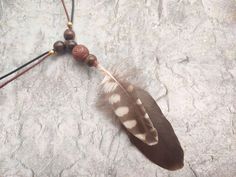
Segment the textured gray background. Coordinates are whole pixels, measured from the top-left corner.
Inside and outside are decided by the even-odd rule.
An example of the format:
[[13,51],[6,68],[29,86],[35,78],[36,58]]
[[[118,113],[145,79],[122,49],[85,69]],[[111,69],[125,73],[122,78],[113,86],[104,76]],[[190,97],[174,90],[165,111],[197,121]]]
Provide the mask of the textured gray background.
[[[126,135],[120,130],[118,122],[112,117],[107,117],[94,108],[99,85],[102,77],[93,70],[77,64],[70,56],[52,57],[45,62],[5,88],[0,90],[0,176],[5,177],[101,177],[105,176],[130,177],[236,177],[236,41],[236,0],[76,0],[76,7],[75,24],[74,28],[77,34],[77,41],[86,45],[92,53],[96,54],[101,62],[106,66],[128,60],[135,66],[143,71],[141,74],[151,93],[158,102],[164,113],[172,124],[177,134],[185,152],[185,167],[177,172],[170,172],[152,164],[139,153],[130,143]],[[0,0],[0,73],[3,74],[50,48],[55,41],[62,38],[66,22],[65,16],[59,0]]]

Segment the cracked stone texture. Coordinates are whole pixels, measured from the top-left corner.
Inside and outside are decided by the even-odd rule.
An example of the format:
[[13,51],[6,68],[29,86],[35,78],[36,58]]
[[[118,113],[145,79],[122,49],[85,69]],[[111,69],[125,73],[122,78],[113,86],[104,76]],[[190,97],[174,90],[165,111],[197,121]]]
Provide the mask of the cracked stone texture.
[[[0,177],[109,177],[155,177],[236,177],[236,41],[236,0],[100,0],[76,0],[76,11],[74,28],[77,34],[77,41],[86,45],[92,53],[96,54],[100,61],[107,66],[127,60],[143,72],[137,77],[143,77],[148,90],[154,97],[173,126],[185,152],[185,165],[182,170],[171,172],[150,163],[129,141],[126,135],[120,128],[118,121],[113,117],[107,117],[95,108],[95,104],[99,85],[102,77],[92,69],[76,63],[69,55],[58,57],[53,57],[4,88],[0,90]],[[61,39],[65,28],[66,20],[60,0],[0,0],[0,71],[1,75],[24,63],[28,60],[49,49],[56,40]],[[71,1],[66,1],[68,6]]]

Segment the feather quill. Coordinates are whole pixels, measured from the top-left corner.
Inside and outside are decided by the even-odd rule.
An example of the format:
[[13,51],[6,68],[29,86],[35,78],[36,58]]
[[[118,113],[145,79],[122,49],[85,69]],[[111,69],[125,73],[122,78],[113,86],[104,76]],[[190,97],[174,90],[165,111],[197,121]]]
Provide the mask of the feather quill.
[[105,73],[105,77],[102,83],[103,97],[107,105],[109,105],[113,112],[119,119],[121,123],[125,129],[132,143],[150,160],[154,163],[164,168],[171,170],[175,170],[183,167],[183,151],[176,135],[171,125],[162,113],[159,107],[155,101],[150,95],[150,94],[142,89],[131,84],[124,79],[117,75],[117,73],[113,74],[100,65],[97,66],[99,70]]

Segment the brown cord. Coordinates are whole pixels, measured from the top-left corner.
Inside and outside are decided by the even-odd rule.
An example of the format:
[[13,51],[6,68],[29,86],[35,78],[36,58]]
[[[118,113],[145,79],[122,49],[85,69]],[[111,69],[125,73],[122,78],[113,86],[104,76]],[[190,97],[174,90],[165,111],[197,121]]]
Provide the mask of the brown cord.
[[70,22],[70,18],[66,7],[65,4],[64,0],[61,0],[63,7],[67,17],[68,22]]
[[[49,56],[53,54],[54,52],[53,50],[44,53],[28,62],[17,68],[9,73],[4,75],[5,76],[0,77],[0,81],[1,80],[7,77],[24,68],[37,60],[38,60],[38,62],[14,76],[14,77],[1,84],[0,85],[0,89],[2,88],[9,83],[16,79],[20,76],[22,75],[34,67],[39,64],[45,59]],[[71,13],[71,20],[70,18],[65,4],[64,0],[61,0],[61,2],[63,6],[65,13],[67,17],[68,22],[67,26],[71,29],[72,28],[72,24],[74,15],[74,0],[72,0]],[[39,58],[44,57],[41,59]]]
[[29,65],[39,59],[46,55],[49,51],[45,52],[42,54],[33,59],[26,63],[17,68],[10,72],[0,77],[0,81],[1,80],[11,75],[25,67]]
[[34,64],[31,66],[20,72],[12,78],[8,80],[1,84],[0,85],[0,89],[7,85],[8,84],[22,75],[28,71],[36,66],[42,62],[47,58],[53,54],[54,54],[54,51],[49,51],[44,57],[39,60]]

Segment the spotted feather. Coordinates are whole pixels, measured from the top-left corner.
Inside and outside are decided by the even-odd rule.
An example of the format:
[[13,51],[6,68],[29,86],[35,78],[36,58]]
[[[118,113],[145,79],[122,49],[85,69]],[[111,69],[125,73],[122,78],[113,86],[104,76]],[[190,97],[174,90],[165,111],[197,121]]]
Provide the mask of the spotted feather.
[[102,84],[103,90],[106,95],[107,99],[115,114],[120,120],[122,124],[127,130],[127,131],[131,133],[136,137],[145,143],[149,145],[154,145],[158,143],[158,136],[157,131],[153,125],[143,105],[141,100],[138,97],[135,91],[135,87],[131,84],[118,81],[118,78],[113,78],[109,76],[105,76],[104,81],[103,79]]
[[121,77],[115,72],[112,74],[100,65],[98,65],[98,69],[106,75],[102,83],[103,90],[104,94],[98,100],[98,105],[102,106],[107,105],[107,111],[113,110],[112,111],[120,121],[127,131],[126,131],[132,144],[138,148],[149,160],[158,165],[166,169],[171,170],[176,170],[182,168],[183,166],[184,153],[176,135],[171,125],[168,120],[164,116],[156,102],[148,92],[127,82],[125,77]]

